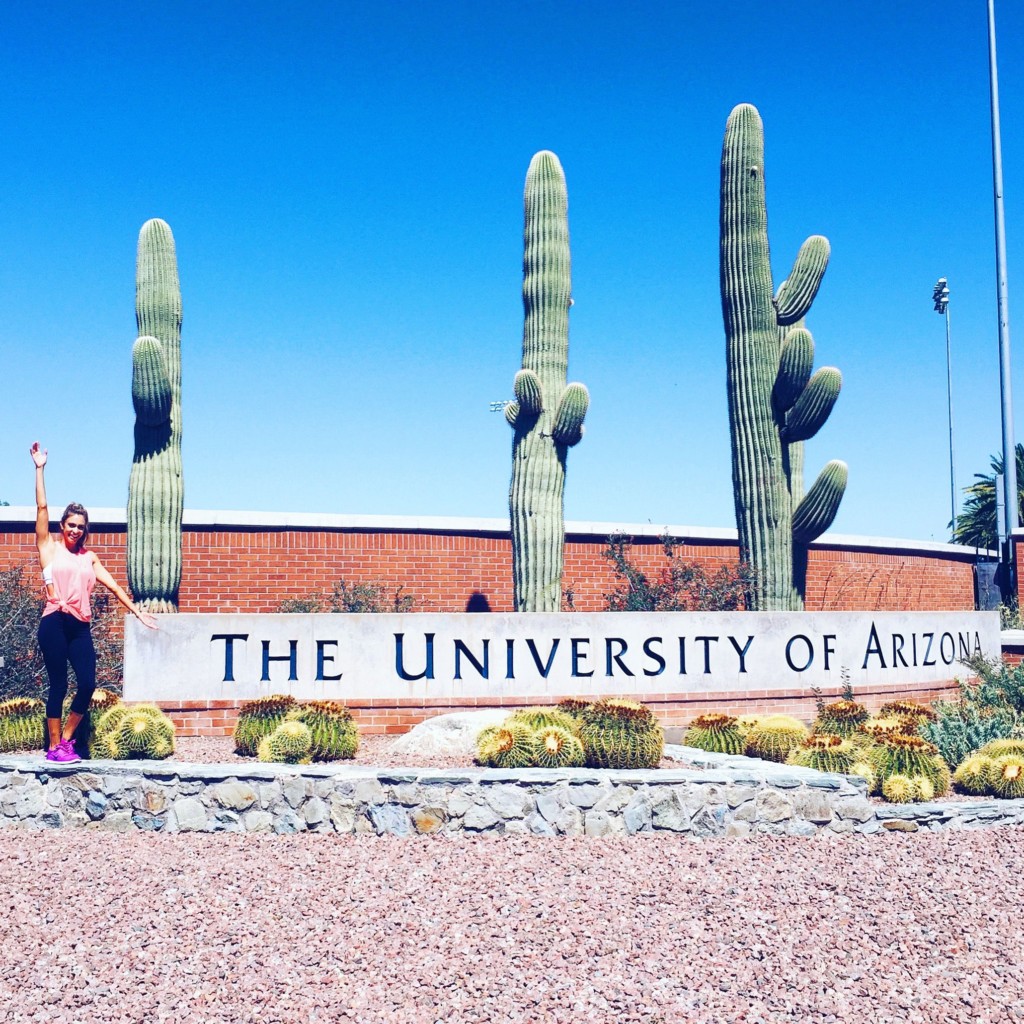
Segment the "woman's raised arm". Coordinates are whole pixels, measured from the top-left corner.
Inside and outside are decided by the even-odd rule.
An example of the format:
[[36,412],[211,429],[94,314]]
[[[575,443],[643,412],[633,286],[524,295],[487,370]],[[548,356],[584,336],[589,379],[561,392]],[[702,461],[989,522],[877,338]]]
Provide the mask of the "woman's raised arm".
[[51,542],[49,527],[49,516],[45,490],[44,469],[47,459],[47,453],[36,440],[30,448],[30,453],[36,468],[35,473],[35,493],[37,510],[36,525],[36,541],[40,559],[40,564],[44,565],[44,555]]

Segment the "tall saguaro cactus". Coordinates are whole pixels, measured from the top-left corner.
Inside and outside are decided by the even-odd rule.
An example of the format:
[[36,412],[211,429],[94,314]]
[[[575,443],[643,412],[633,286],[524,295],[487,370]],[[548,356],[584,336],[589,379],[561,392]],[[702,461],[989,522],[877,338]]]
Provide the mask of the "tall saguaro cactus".
[[568,359],[568,312],[572,301],[566,187],[563,170],[555,154],[542,150],[532,158],[527,174],[524,197],[524,241],[523,286],[524,321],[522,366],[514,380],[515,401],[506,406],[505,415],[514,430],[512,475],[509,498],[513,555],[514,600],[516,611],[560,611],[564,539],[564,484],[567,450],[580,441],[590,397],[584,384],[566,382]]
[[829,242],[821,236],[810,236],[801,247],[789,276],[774,293],[770,266],[765,192],[763,126],[757,110],[747,103],[735,107],[728,119],[722,152],[720,226],[720,282],[727,347],[727,380],[735,506],[741,557],[752,565],[757,575],[750,603],[757,611],[802,609],[806,586],[807,546],[832,524],[847,483],[847,465],[837,460],[828,463],[808,493],[803,493],[803,442],[817,432],[828,417],[841,389],[841,375],[835,368],[825,367],[811,375],[815,342],[802,324],[817,292],[828,261]]
[[146,221],[139,234],[136,279],[136,317],[139,336],[132,349],[132,397],[136,414],[135,442],[127,511],[127,543],[128,577],[137,605],[152,612],[177,612],[181,569],[181,527],[183,504],[183,485],[181,455],[181,368],[180,333],[182,310],[174,240],[169,226],[160,219]]

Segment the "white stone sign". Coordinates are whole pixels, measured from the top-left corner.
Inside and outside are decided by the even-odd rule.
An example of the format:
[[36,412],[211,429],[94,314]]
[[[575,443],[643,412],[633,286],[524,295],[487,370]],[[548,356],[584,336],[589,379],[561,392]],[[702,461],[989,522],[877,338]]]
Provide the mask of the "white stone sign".
[[298,698],[335,700],[536,697],[750,690],[785,691],[842,685],[845,672],[852,686],[944,682],[964,673],[960,662],[971,655],[1000,656],[999,620],[996,612],[694,612],[690,613],[226,614],[161,615],[155,631],[128,617],[125,632],[124,696],[130,701],[246,700],[275,693],[289,693]]

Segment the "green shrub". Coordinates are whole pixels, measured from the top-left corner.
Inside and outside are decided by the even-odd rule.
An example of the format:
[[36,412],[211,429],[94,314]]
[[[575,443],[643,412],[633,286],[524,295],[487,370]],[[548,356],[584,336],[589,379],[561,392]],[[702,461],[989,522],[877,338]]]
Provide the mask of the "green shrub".
[[[935,745],[945,761],[954,768],[972,753],[993,740],[1011,738],[1020,727],[1021,719],[1006,706],[989,707],[962,696],[960,700],[939,702],[932,706],[938,715],[936,721],[924,724],[920,731],[922,737]],[[961,684],[962,695],[966,684]]]

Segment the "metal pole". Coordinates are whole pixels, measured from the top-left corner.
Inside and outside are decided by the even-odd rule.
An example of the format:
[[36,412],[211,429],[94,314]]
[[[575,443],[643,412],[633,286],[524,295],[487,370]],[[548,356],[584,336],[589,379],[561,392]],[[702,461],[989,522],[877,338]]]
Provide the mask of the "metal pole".
[[1010,355],[1004,207],[999,112],[994,0],[987,0],[988,22],[991,120],[992,126],[993,178],[995,222],[1000,381],[1003,458],[1004,465],[1003,482],[1006,550],[1001,553],[1006,565],[1008,584],[1013,578],[1015,566],[1013,555],[1013,532],[1018,526],[1018,494],[1017,469],[1012,412]]
[[955,533],[956,523],[956,498],[953,413],[950,326],[950,317],[948,301],[945,306],[946,345],[947,367],[947,392],[949,439],[950,470],[951,506],[951,528]]

